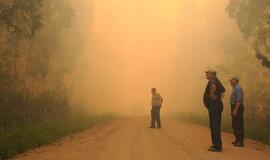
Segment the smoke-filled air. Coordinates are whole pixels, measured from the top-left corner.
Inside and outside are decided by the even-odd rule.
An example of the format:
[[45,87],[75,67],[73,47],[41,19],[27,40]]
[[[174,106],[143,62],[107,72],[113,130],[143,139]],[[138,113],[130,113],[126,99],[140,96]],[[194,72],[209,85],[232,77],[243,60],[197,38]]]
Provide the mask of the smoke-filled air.
[[[60,158],[60,160],[111,159],[119,160],[142,159],[172,160],[178,157],[191,160],[204,159],[222,159],[222,155],[210,155],[207,151],[224,152],[223,159],[257,159],[264,160],[270,154],[270,98],[270,0],[116,0],[0,0],[0,160],[11,158],[20,160],[33,159],[48,160]],[[234,152],[234,147],[246,147],[250,148]],[[70,141],[60,138],[71,136]],[[60,141],[59,146],[51,145]],[[233,145],[229,142],[235,138]],[[86,153],[86,148],[92,151]]]
[[[116,0],[112,1],[98,0],[92,2],[90,8],[85,7],[84,3],[76,4],[77,15],[81,22],[85,22],[88,17],[91,22],[88,27],[84,27],[89,35],[85,48],[87,57],[83,57],[87,64],[87,69],[85,69],[77,85],[79,88],[75,95],[84,98],[86,105],[90,108],[101,109],[105,111],[115,111],[123,113],[129,113],[136,107],[140,107],[146,114],[151,107],[151,88],[156,87],[158,91],[164,98],[164,111],[178,110],[190,108],[200,108],[204,84],[206,83],[204,72],[208,69],[222,63],[222,59],[223,55],[220,46],[223,40],[228,36],[237,34],[239,38],[241,35],[235,23],[229,16],[225,9],[227,1],[204,1],[198,0],[188,1],[184,0],[158,1],[136,1]],[[84,10],[91,10],[91,17]],[[224,82],[229,84],[229,76]],[[78,72],[82,72],[79,68]]]

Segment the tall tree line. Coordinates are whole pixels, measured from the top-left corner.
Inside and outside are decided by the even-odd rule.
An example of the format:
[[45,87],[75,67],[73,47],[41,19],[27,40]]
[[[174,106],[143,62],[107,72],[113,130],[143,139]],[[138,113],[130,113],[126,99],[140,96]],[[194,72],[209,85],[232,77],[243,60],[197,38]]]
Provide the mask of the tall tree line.
[[243,34],[245,38],[250,44],[257,57],[261,62],[262,65],[268,68],[270,68],[270,16],[270,1],[268,0],[230,0],[230,2],[227,8],[227,10],[230,16],[236,19],[238,25],[240,30]]
[[234,75],[238,75],[245,90],[245,98],[247,119],[251,122],[255,119],[261,120],[261,123],[269,124],[270,120],[270,97],[269,99],[270,92],[269,87],[270,83],[269,79],[270,57],[270,0],[230,0],[226,9],[230,16],[235,19],[240,30],[244,38],[242,39],[234,35],[225,38],[221,46],[221,48],[225,56],[224,62],[225,63],[219,66],[219,70],[223,72],[224,78]]
[[71,27],[75,14],[72,8],[69,0],[0,0],[0,91],[0,126],[4,129],[13,125],[32,122],[38,120],[57,117],[66,114],[69,108],[68,103],[68,89],[65,84],[69,74],[76,62],[73,51],[65,50],[64,32]]

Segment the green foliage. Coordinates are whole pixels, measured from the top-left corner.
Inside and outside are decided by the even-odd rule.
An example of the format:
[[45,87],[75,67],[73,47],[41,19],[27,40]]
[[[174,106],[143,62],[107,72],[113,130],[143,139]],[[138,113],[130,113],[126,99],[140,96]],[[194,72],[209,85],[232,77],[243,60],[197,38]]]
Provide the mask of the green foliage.
[[0,0],[0,143],[0,159],[7,156],[22,152],[26,149],[35,147],[49,143],[58,138],[87,127],[92,123],[96,122],[105,117],[78,118],[76,119],[67,117],[70,113],[70,107],[68,103],[70,92],[65,82],[72,72],[75,67],[76,59],[75,57],[79,57],[83,47],[83,44],[76,46],[72,51],[65,48],[74,41],[68,42],[65,38],[67,33],[73,25],[74,13],[69,0]]
[[[270,83],[269,78],[269,70],[256,63],[257,60],[253,58],[253,54],[248,54],[248,47],[246,42],[232,35],[232,36],[226,38],[221,45],[220,49],[224,55],[223,64],[217,66],[218,72],[219,70],[219,75],[221,79],[228,79],[228,77],[237,76],[240,78],[240,85],[244,88],[245,102],[245,115],[251,122],[253,118],[256,119],[261,119],[266,122],[270,122],[270,101],[269,97],[270,93],[269,87]],[[231,88],[228,84],[226,87]],[[227,91],[230,92],[230,90]],[[230,93],[227,94],[230,95]]]
[[[64,58],[65,54],[60,54],[58,46],[62,42],[61,38],[63,30],[67,30],[72,25],[73,11],[68,0],[61,0],[57,1],[51,0],[12,0],[10,1],[0,0],[0,34],[2,34],[0,48],[0,99],[0,127],[6,128],[17,122],[22,123],[32,121],[40,120],[49,116],[53,116],[57,114],[65,114],[69,107],[67,102],[68,96],[67,89],[65,88],[64,79],[67,72],[62,69],[54,70],[52,66],[57,63],[61,69],[61,58],[55,59],[55,57],[60,57]],[[41,85],[44,87],[36,87]],[[58,53],[61,56],[56,56]],[[48,74],[53,72],[53,74]]]
[[5,159],[27,150],[51,143],[60,138],[66,136],[70,135],[88,128],[93,125],[99,123],[114,119],[116,116],[112,114],[107,114],[103,115],[96,116],[76,115],[61,115],[61,117],[48,119],[46,120],[40,121],[33,123],[21,125],[10,127],[4,130],[0,128],[0,160]]
[[[41,8],[41,12],[43,16],[42,23],[47,25],[40,32],[40,34],[36,36],[35,43],[36,46],[35,51],[31,58],[31,62],[37,66],[31,70],[34,75],[40,75],[44,77],[48,76],[49,72],[57,72],[58,80],[60,80],[59,77],[63,77],[65,73],[72,69],[65,67],[72,64],[73,59],[68,57],[67,52],[61,45],[63,42],[63,32],[71,27],[74,16],[74,12],[70,5],[68,0],[57,0],[59,1],[51,0],[47,0],[43,2],[43,7]],[[63,63],[63,59],[68,59],[69,61]],[[76,53],[70,53],[74,55]]]
[[252,47],[256,53],[259,60],[261,60],[262,65],[266,67],[270,68],[270,62],[268,58],[267,58],[270,54],[270,38],[269,40],[270,34],[270,1],[268,0],[230,0],[230,2],[227,8],[228,12],[231,17],[236,19],[238,25],[245,38],[251,43]]
[[2,0],[0,2],[0,24],[6,26],[7,30],[13,37],[18,39],[21,38],[25,37],[30,38],[34,38],[36,34],[37,31],[41,29],[42,25],[41,22],[41,18],[40,9],[42,4],[42,0],[12,0],[8,1]]
[[[244,113],[245,121],[246,136],[269,144],[270,142],[269,138],[270,136],[269,124],[270,120],[270,101],[269,97],[270,93],[269,86],[270,85],[269,76],[270,71],[259,64],[255,62],[257,61],[249,51],[250,47],[247,45],[250,43],[234,35],[232,35],[225,38],[219,49],[224,55],[223,60],[223,64],[216,67],[219,72],[219,78],[226,80],[227,78],[227,83],[226,87],[228,92],[226,95],[230,96],[230,92],[229,79],[228,77],[237,76],[240,78],[240,85],[243,87],[245,100],[245,115]],[[228,99],[224,100],[225,108],[223,119],[223,130],[231,132],[231,124],[230,109],[226,107],[231,105],[228,103]],[[199,116],[195,114],[196,118],[191,117],[191,121],[194,121],[194,118],[197,122],[204,121],[207,117],[207,115]]]

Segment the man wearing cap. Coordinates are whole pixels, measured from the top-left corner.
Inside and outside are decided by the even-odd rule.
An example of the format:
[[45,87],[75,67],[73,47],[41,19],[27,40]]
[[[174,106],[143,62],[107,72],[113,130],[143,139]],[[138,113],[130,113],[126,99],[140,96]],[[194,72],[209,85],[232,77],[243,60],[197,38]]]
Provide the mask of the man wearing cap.
[[208,83],[205,90],[203,98],[205,107],[208,109],[209,114],[210,126],[211,134],[212,146],[207,150],[214,152],[222,152],[222,148],[221,129],[221,117],[223,110],[223,104],[222,100],[224,96],[225,92],[225,89],[220,81],[216,76],[217,74],[215,70],[209,70],[207,71],[206,72],[206,77],[208,81]]
[[244,145],[244,120],[243,116],[244,110],[244,97],[242,88],[239,85],[239,78],[237,77],[233,77],[230,81],[232,87],[232,91],[230,99],[231,107],[232,125],[235,137],[235,141],[231,143],[235,146],[239,147],[243,147]]

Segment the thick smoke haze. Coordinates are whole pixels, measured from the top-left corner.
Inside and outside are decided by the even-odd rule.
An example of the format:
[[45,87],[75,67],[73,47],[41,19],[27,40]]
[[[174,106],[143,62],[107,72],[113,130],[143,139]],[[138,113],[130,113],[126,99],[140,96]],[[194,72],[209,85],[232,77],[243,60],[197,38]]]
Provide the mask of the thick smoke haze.
[[229,17],[225,10],[228,0],[171,0],[167,1],[159,0],[88,0],[81,0],[79,1],[73,1],[75,8],[76,15],[80,30],[78,34],[88,35],[85,51],[86,55],[81,63],[87,63],[87,67],[82,70],[78,69],[81,74],[77,88],[76,97],[84,97],[84,102],[90,108],[94,108],[105,111],[120,111],[124,113],[129,113],[136,108],[135,110],[145,112],[150,110],[150,104],[151,96],[150,89],[155,86],[164,98],[164,111],[166,112],[191,108],[202,108],[202,94],[206,81],[204,75],[204,71],[222,62],[222,54],[219,48],[220,43],[227,37],[233,34],[241,37],[236,25]]

